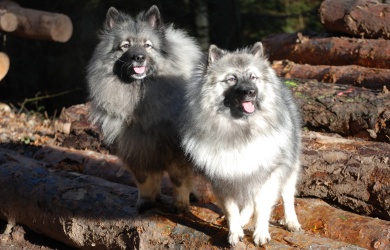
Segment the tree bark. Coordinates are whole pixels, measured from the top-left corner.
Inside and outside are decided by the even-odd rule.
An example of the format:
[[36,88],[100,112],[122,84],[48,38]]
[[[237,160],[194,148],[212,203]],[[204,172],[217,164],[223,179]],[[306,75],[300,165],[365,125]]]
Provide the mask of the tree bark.
[[303,33],[295,33],[291,34],[282,34],[272,35],[262,40],[264,45],[265,51],[271,61],[276,60],[289,60],[298,63],[316,65],[330,65],[334,66],[347,65],[358,65],[366,67],[390,69],[390,41],[381,39],[361,39],[341,37],[326,37],[311,33],[301,34]]
[[272,66],[279,76],[287,78],[314,79],[320,82],[346,84],[372,89],[381,89],[385,86],[390,89],[390,69],[369,68],[355,65],[339,66],[320,65],[298,64],[287,60],[285,61],[274,61]]
[[386,143],[372,142],[353,139],[346,139],[339,136],[330,136],[312,132],[308,132],[303,138],[304,146],[303,151],[301,180],[298,189],[298,196],[318,197],[347,208],[357,213],[380,218],[390,221],[390,145]]
[[342,1],[336,0],[326,0],[322,2],[319,10],[320,20],[325,29],[329,31],[344,33],[359,37],[370,38],[381,38],[390,39],[390,9],[388,4],[383,4],[373,0],[347,0]]
[[[170,249],[184,248],[189,249],[211,247],[226,248],[227,229],[219,218],[219,209],[212,203],[195,203],[191,208],[191,213],[180,215],[174,215],[168,212],[169,197],[163,196],[159,207],[141,215],[137,213],[134,206],[138,191],[131,187],[105,181],[99,178],[61,171],[53,171],[45,168],[46,163],[24,157],[13,151],[0,149],[0,218],[9,221],[9,229],[16,224],[22,224],[37,232],[44,234],[74,247],[85,249],[153,249],[162,247]],[[307,248],[314,245],[326,245],[330,248],[358,248],[348,244],[358,244],[362,247],[376,245],[378,249],[386,249],[389,245],[386,232],[390,224],[386,221],[364,217],[332,208],[321,201],[297,199],[297,213],[304,229],[311,232],[288,232],[282,229],[280,225],[275,226],[271,224],[270,229],[273,238],[268,249],[292,248]],[[250,236],[236,246],[241,249],[254,247]],[[200,181],[196,183],[198,188],[210,193],[207,183]],[[313,236],[312,232],[324,235],[324,237]],[[345,218],[351,224],[348,228],[345,223]],[[336,241],[337,238],[345,240],[347,243]],[[253,225],[249,225],[248,230],[253,231]],[[278,219],[279,211],[273,216]],[[339,231],[343,232],[341,237]]]
[[68,16],[61,14],[35,10],[31,9],[23,8],[14,2],[10,1],[0,1],[0,9],[6,10],[8,12],[13,14],[17,17],[18,25],[16,30],[11,33],[13,34],[22,37],[37,39],[54,41],[59,42],[65,42],[69,40],[72,34],[73,30],[72,22]]
[[302,114],[303,120],[303,126],[316,131],[331,132],[340,134],[344,136],[353,136],[369,140],[373,140],[386,142],[390,142],[390,92],[386,89],[381,92],[371,90],[357,87],[337,84],[321,83],[314,80],[289,79],[285,79],[286,84],[293,84],[292,90]]

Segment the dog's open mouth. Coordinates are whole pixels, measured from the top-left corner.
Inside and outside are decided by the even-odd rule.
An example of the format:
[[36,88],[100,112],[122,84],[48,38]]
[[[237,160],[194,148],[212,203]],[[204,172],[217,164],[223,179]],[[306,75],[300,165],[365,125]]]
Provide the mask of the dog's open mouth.
[[132,77],[136,79],[141,79],[145,77],[146,75],[146,67],[144,66],[133,66],[133,68],[132,68],[134,72],[134,74],[132,74]]
[[245,112],[249,114],[253,113],[255,111],[255,107],[252,101],[243,101],[242,103],[242,107],[244,111]]

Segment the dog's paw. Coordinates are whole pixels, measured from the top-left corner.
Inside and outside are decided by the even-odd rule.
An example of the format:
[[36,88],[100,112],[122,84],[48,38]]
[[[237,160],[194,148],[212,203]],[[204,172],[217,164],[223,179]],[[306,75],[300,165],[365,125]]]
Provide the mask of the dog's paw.
[[170,209],[172,213],[178,214],[182,214],[188,211],[189,211],[189,205],[188,203],[176,202],[178,201],[171,203],[171,207]]
[[281,220],[280,223],[281,224],[288,230],[292,232],[294,232],[302,230],[300,223],[296,220]]
[[151,209],[154,208],[155,204],[155,201],[153,199],[149,198],[140,198],[137,200],[136,207],[139,213],[141,213]]
[[271,237],[268,231],[268,230],[261,232],[257,230],[256,229],[253,235],[253,238],[255,245],[259,246],[262,245],[269,243],[271,239]]
[[235,246],[238,242],[243,240],[244,236],[244,232],[242,228],[240,227],[241,228],[237,228],[237,230],[229,232],[228,241],[231,246]]

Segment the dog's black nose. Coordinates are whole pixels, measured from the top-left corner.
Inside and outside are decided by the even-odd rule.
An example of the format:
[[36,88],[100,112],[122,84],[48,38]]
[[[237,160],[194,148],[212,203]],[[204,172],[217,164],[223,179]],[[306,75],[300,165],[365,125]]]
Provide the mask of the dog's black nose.
[[133,60],[139,63],[143,63],[145,60],[145,55],[141,54],[135,54],[134,56],[133,54],[132,60]]
[[257,94],[257,90],[255,89],[247,89],[246,91],[246,95],[250,97],[255,97]]

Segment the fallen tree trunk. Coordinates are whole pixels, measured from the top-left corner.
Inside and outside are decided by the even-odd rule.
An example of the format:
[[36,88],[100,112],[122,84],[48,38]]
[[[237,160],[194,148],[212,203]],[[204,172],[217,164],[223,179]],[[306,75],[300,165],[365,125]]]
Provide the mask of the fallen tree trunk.
[[10,1],[0,1],[0,9],[5,10],[9,13],[14,14],[17,18],[17,26],[16,30],[11,33],[18,36],[35,39],[39,39],[60,42],[65,42],[69,40],[72,34],[73,30],[73,26],[71,21],[69,17],[63,14],[55,13],[24,8],[20,7],[17,3]]
[[276,60],[289,60],[297,63],[317,65],[331,65],[335,66],[346,65],[358,65],[366,67],[390,69],[390,41],[379,39],[361,39],[341,37],[326,37],[311,33],[303,34],[299,32],[291,34],[279,34],[270,36],[262,40],[266,53],[271,61]]
[[272,66],[279,76],[287,78],[314,79],[321,82],[344,84],[348,84],[371,89],[383,89],[383,85],[390,89],[390,69],[368,68],[356,65],[340,66],[318,65],[298,64],[288,61],[274,61]]
[[[226,243],[227,229],[218,221],[219,213],[214,212],[216,207],[212,204],[201,204],[193,206],[190,213],[177,216],[167,212],[169,198],[163,196],[161,206],[157,209],[141,215],[136,212],[134,206],[137,194],[137,189],[130,187],[105,181],[98,178],[64,172],[53,172],[42,166],[46,164],[22,156],[15,152],[1,149],[0,154],[0,218],[7,220],[10,226],[8,231],[12,231],[11,226],[19,223],[25,225],[33,230],[44,234],[74,247],[85,249],[153,249],[161,247],[172,249],[182,248],[189,249],[211,247],[223,248],[228,247]],[[320,201],[311,200],[307,202],[298,198],[297,212],[304,229],[308,231],[322,229],[316,221],[336,223],[335,217],[347,218],[350,224],[356,226],[348,228],[344,224],[328,226],[326,238],[314,236],[310,233],[298,232],[291,233],[284,230],[279,226],[271,226],[272,242],[266,247],[270,249],[289,248],[307,248],[314,245],[326,245],[330,248],[358,248],[351,245],[330,239],[340,237],[341,228],[344,239],[348,242],[353,241],[363,247],[375,245],[377,249],[386,249],[389,244],[386,232],[389,226],[389,222],[361,216],[331,208]],[[238,248],[254,248],[250,237],[246,237],[245,241],[239,243]],[[204,183],[198,182],[199,187],[203,189],[207,187]],[[359,231],[359,239],[354,237]]]
[[375,0],[350,0],[346,1],[332,0],[324,0],[319,9],[320,20],[325,29],[329,31],[344,33],[359,37],[372,38],[381,38],[390,39],[390,12],[389,5],[380,3]]

